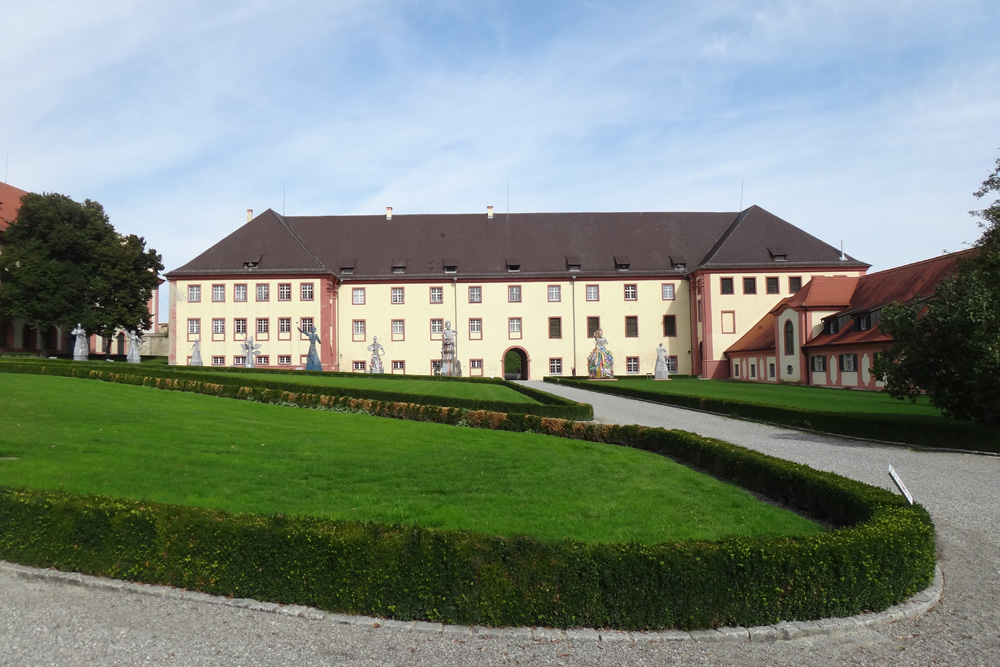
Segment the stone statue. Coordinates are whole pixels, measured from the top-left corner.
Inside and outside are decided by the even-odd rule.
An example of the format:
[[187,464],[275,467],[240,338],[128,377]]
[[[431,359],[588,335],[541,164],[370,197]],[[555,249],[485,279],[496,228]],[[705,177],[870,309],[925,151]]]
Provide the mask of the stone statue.
[[461,367],[456,358],[456,332],[452,329],[450,321],[445,323],[445,327],[442,333],[441,376],[461,377]]
[[599,329],[594,333],[595,347],[588,357],[588,375],[590,379],[614,379],[614,374],[613,366],[614,362],[613,354],[607,347],[607,341],[603,336],[603,331]]
[[129,347],[126,359],[128,363],[141,363],[141,347],[142,343],[141,338],[136,331],[126,331],[129,341]]
[[669,354],[661,342],[656,350],[656,362],[654,372],[654,376],[656,380],[670,380],[669,375],[667,359]]
[[255,344],[254,340],[252,336],[248,336],[245,341],[241,346],[243,348],[246,360],[245,365],[246,368],[256,368],[256,358],[257,354],[261,348],[260,344]]
[[380,374],[384,373],[383,365],[381,360],[381,356],[385,351],[382,345],[378,341],[377,336],[373,336],[373,344],[366,349],[372,353],[368,372],[372,374]]
[[193,344],[192,349],[191,359],[189,365],[194,366],[203,366],[203,361],[201,356],[200,343],[200,339],[196,339]]
[[306,367],[306,371],[322,371],[322,364],[317,349],[317,343],[320,343],[320,337],[316,333],[314,327],[310,325],[309,331],[302,330],[301,326],[297,327],[300,332],[307,337],[310,342],[310,346],[308,352]]
[[89,346],[86,331],[82,329],[81,325],[78,323],[76,327],[70,333],[76,336],[75,340],[73,356],[74,361],[87,361],[89,357]]

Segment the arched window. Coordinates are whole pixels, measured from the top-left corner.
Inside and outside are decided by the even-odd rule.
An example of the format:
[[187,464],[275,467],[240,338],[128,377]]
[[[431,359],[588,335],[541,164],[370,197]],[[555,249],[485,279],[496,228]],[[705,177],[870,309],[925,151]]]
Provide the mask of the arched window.
[[790,355],[794,354],[794,327],[791,321],[786,321],[784,327],[784,355]]

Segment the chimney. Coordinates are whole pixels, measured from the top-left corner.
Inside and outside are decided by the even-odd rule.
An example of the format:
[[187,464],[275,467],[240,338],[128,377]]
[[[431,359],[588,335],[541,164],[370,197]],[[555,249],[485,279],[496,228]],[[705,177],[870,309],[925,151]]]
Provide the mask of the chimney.
[[253,217],[253,209],[249,208],[247,210],[247,222],[251,221]]
[[492,205],[488,205],[490,206],[487,206],[487,215],[488,219],[493,219],[494,215],[493,216],[493,211],[494,207]]
[[392,218],[392,207],[390,206],[386,206],[386,220],[391,220]]

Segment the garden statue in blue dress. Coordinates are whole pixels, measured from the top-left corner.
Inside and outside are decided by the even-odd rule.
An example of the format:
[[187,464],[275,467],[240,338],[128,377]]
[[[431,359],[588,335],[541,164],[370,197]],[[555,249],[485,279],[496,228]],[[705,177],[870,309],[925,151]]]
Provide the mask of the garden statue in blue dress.
[[599,329],[594,333],[595,347],[588,357],[588,375],[590,379],[614,379],[614,360],[613,355],[607,347],[607,341],[603,336],[603,330]]
[[310,346],[308,352],[306,367],[306,371],[322,371],[322,364],[316,346],[320,341],[320,337],[316,334],[314,326],[310,326],[308,331],[303,330],[301,326],[297,327],[300,332],[307,337],[310,342]]

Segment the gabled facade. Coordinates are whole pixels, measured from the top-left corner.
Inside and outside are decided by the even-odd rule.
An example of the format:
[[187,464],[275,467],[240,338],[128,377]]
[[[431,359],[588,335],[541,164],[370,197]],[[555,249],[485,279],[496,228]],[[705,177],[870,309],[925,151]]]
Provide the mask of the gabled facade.
[[[815,278],[796,295],[780,303],[745,336],[726,351],[734,379],[798,383],[822,386],[878,390],[884,385],[872,372],[875,359],[893,340],[878,327],[882,310],[887,304],[932,298],[938,282],[953,272],[957,258],[964,253],[943,256],[859,277]],[[763,363],[777,371],[764,377],[754,371],[755,365],[763,369]]]
[[259,345],[258,366],[303,367],[309,345],[304,332],[312,325],[321,338],[320,357],[324,370],[367,371],[375,338],[384,349],[385,372],[431,375],[440,359],[442,331],[450,324],[457,333],[457,354],[465,376],[502,376],[504,355],[512,350],[521,357],[522,377],[584,374],[596,329],[601,329],[615,357],[616,376],[652,374],[659,342],[668,348],[672,373],[725,376],[729,367],[721,353],[785,294],[817,275],[861,275],[868,267],[758,207],[737,213],[579,213],[412,215],[358,216],[282,216],[268,209],[187,264],[166,274],[170,285],[171,363],[187,364],[196,340],[205,364],[230,365],[246,363],[242,345],[248,335]]

